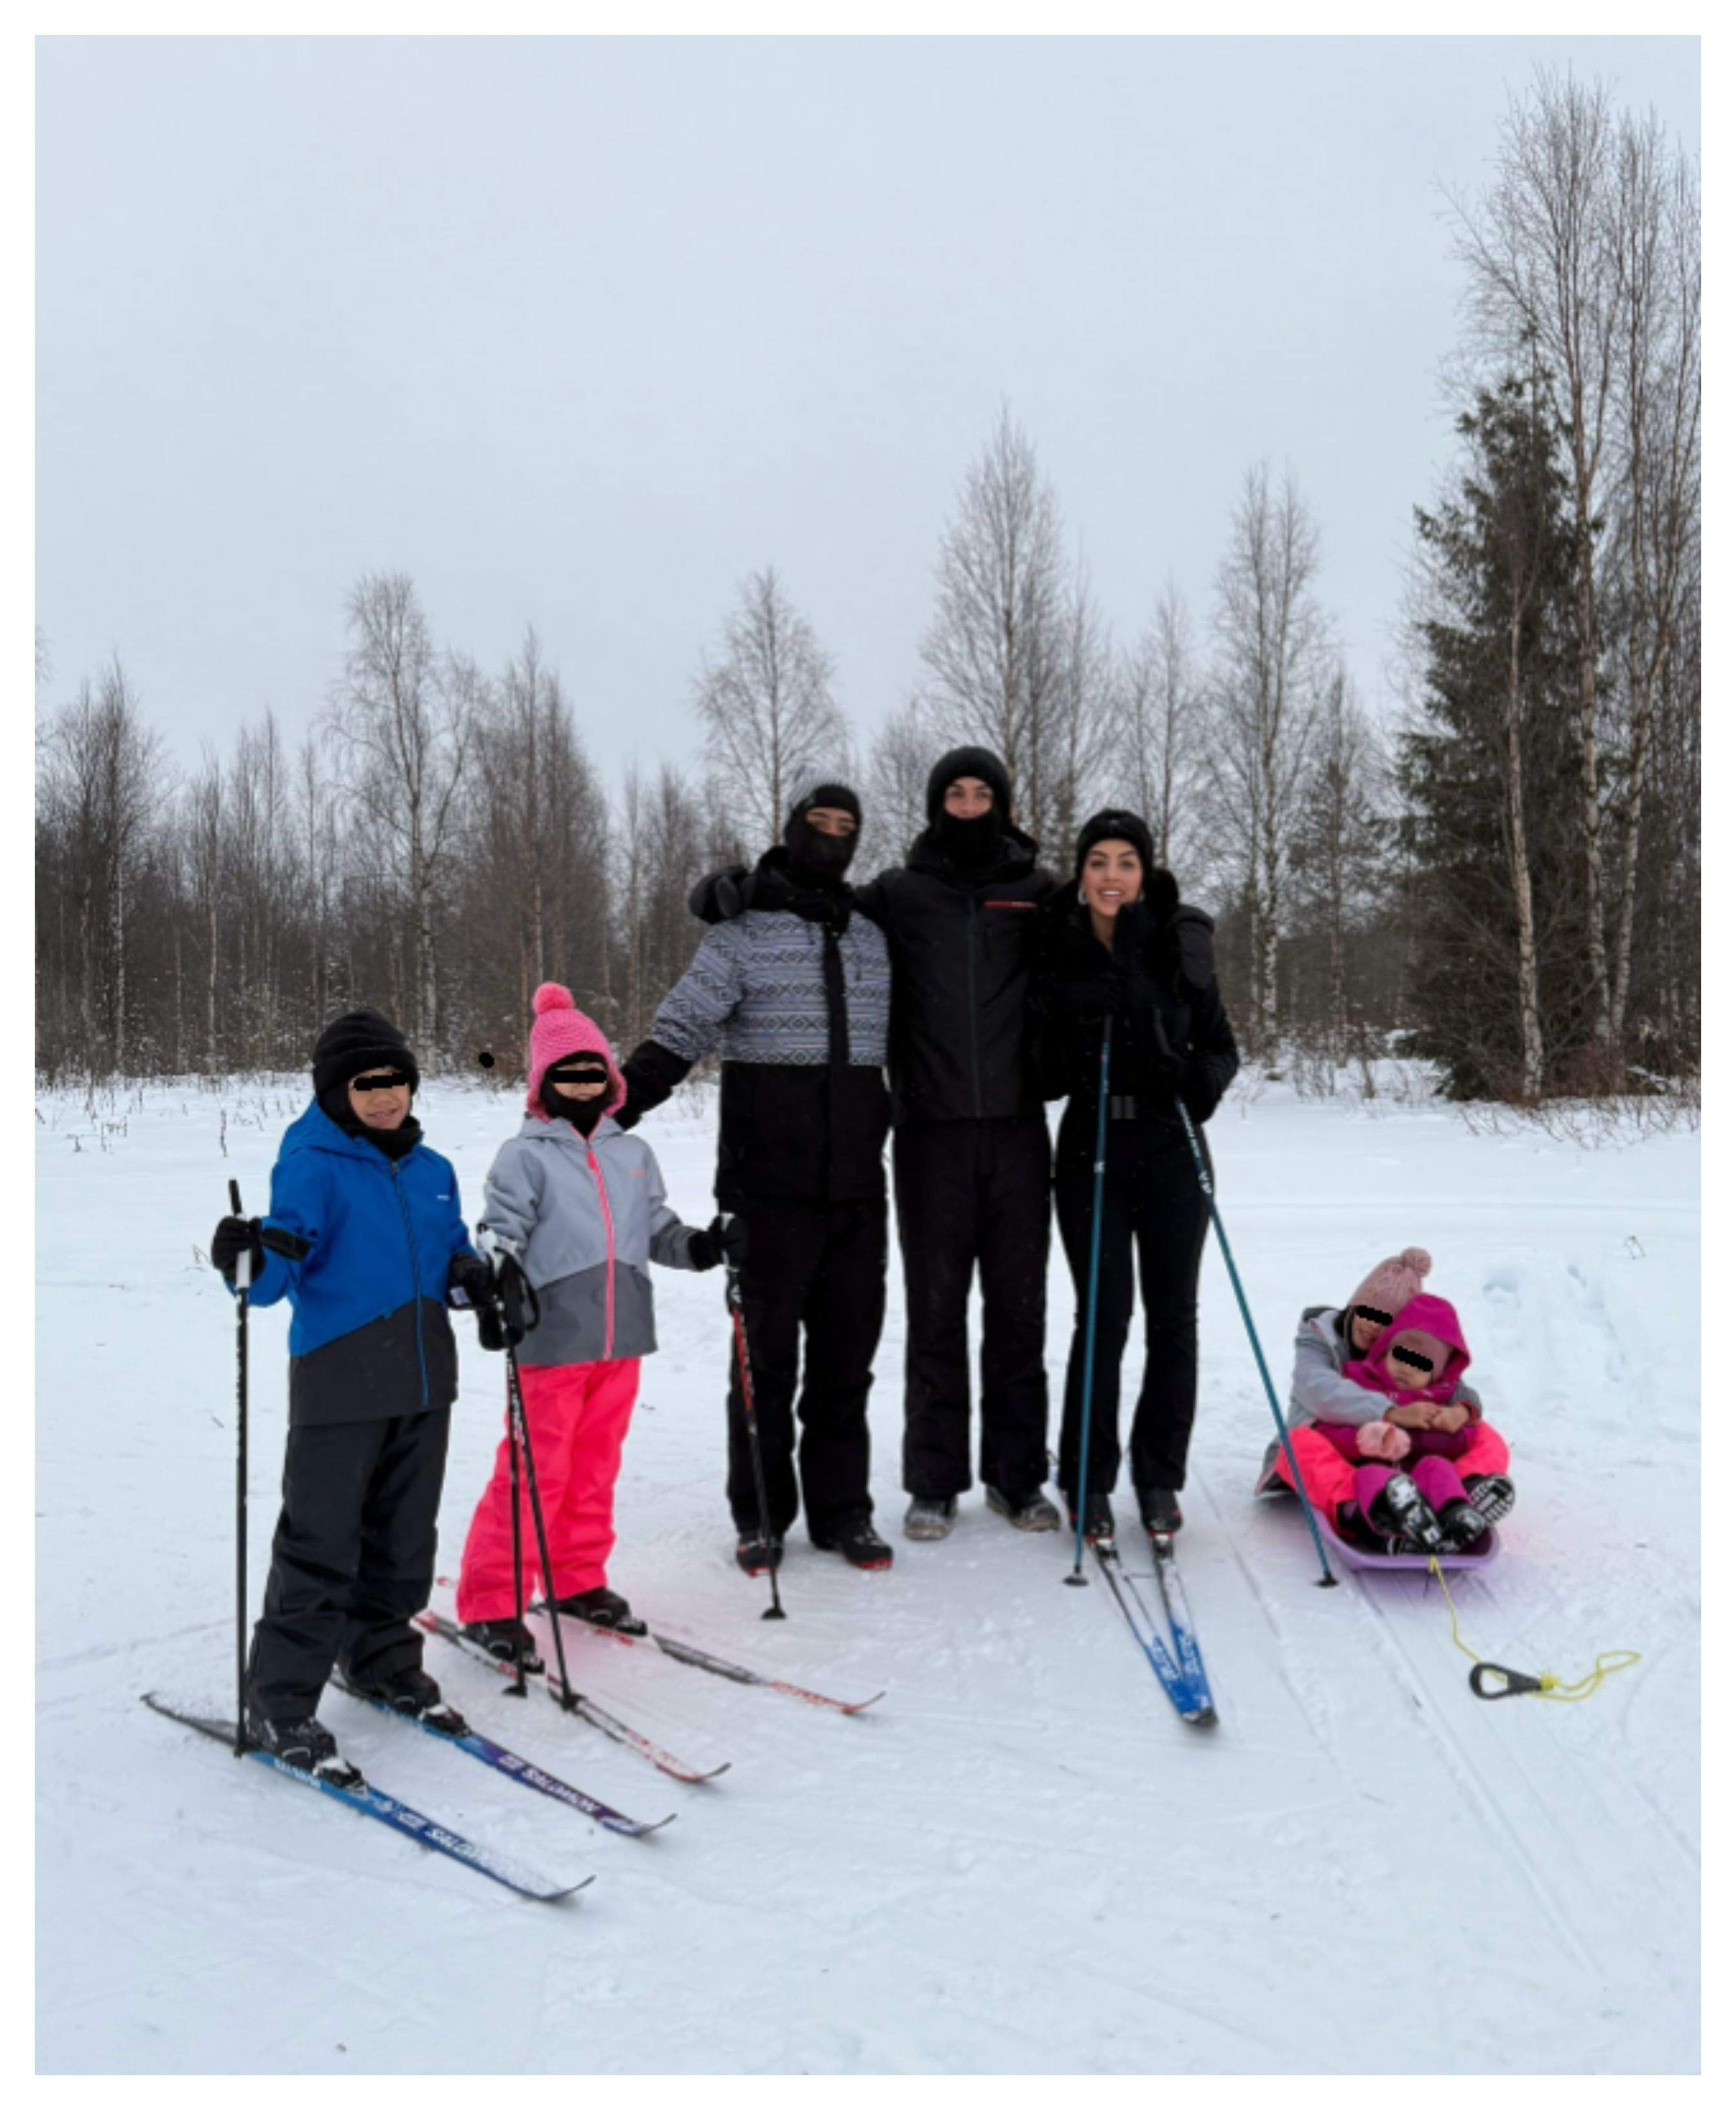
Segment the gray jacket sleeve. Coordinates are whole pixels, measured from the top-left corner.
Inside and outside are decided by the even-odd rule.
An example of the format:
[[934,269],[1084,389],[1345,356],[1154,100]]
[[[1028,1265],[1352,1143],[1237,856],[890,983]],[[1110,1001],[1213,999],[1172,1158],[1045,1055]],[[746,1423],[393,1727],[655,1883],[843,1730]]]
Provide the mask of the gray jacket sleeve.
[[537,1149],[514,1138],[501,1146],[486,1177],[484,1191],[484,1224],[521,1260],[542,1207],[541,1173]]
[[744,994],[741,958],[743,927],[739,922],[728,922],[714,926],[702,941],[685,972],[662,1000],[646,1037],[690,1064],[711,1053]]
[[1360,1424],[1381,1418],[1386,1408],[1384,1398],[1344,1378],[1326,1342],[1322,1338],[1312,1320],[1304,1319],[1296,1333],[1291,1396],[1292,1406],[1302,1417],[1349,1424]]
[[667,1202],[667,1193],[655,1156],[646,1148],[646,1198],[649,1229],[649,1250],[653,1261],[672,1268],[693,1269],[690,1247],[695,1229],[685,1225]]

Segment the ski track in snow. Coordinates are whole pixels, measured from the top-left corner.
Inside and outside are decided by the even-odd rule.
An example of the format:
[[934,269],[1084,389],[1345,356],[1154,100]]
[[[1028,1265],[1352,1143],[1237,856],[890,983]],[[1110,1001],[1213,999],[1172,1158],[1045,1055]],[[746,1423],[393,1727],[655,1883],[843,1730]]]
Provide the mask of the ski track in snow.
[[[1576,1678],[1603,1648],[1645,1655],[1582,1705],[1475,1700],[1434,1584],[1377,1574],[1322,1592],[1300,1511],[1250,1493],[1271,1423],[1214,1243],[1202,1272],[1200,1406],[1180,1555],[1222,1726],[1182,1727],[1102,1587],[1063,1590],[1071,1539],[1014,1534],[970,1494],[949,1542],[916,1547],[897,1536],[902,1311],[896,1252],[871,1415],[879,1519],[897,1551],[890,1573],[859,1577],[795,1537],[784,1574],[787,1624],[762,1623],[766,1589],[737,1573],[721,1485],[726,1329],[717,1279],[658,1273],[659,1333],[626,1455],[611,1580],[670,1631],[775,1673],[879,1705],[851,1719],[581,1634],[568,1657],[581,1689],[685,1758],[732,1766],[713,1784],[689,1787],[435,1640],[427,1664],[484,1732],[638,1818],[680,1817],[651,1840],[623,1839],[337,1694],[323,1711],[364,1771],[405,1800],[554,1879],[599,1878],[562,1905],[525,1903],[148,1713],[147,1688],[228,1714],[233,1705],[233,1324],[203,1249],[233,1175],[256,1211],[298,1084],[151,1088],[93,1121],[78,1098],[38,1099],[38,2058],[43,2072],[1693,2072],[1698,2064],[1698,1149],[1691,1135],[1594,1152],[1530,1136],[1476,1137],[1441,1109],[1301,1105],[1273,1088],[1230,1099],[1211,1130],[1223,1203],[1269,1362],[1282,1384],[1300,1307],[1341,1297],[1378,1254],[1422,1242],[1463,1316],[1485,1406],[1513,1442],[1521,1498],[1494,1568],[1453,1579],[1466,1639],[1494,1660]],[[460,1324],[463,1378],[441,1521],[442,1570],[451,1570],[500,1432],[502,1374]],[[268,1561],[283,1438],[284,1310],[255,1315],[250,1565],[255,1607]],[[422,1095],[431,1140],[455,1161],[472,1219],[489,1157],[517,1121],[507,1096],[439,1084]],[[694,1091],[647,1124],[676,1204],[690,1222],[711,1216],[712,1104]],[[1057,1244],[1049,1289],[1052,1441],[1073,1298]],[[1150,1569],[1122,1490],[1123,1558]],[[1123,1374],[1123,1415],[1137,1386],[1137,1337]]]

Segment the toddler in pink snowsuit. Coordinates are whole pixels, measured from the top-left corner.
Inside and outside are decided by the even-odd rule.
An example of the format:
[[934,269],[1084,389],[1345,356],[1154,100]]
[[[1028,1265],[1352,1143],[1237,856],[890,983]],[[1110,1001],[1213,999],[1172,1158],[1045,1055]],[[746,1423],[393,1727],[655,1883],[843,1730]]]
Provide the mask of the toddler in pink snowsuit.
[[[1477,1395],[1462,1378],[1471,1357],[1453,1306],[1420,1290],[1432,1263],[1422,1249],[1410,1248],[1376,1266],[1342,1311],[1313,1307],[1304,1314],[1292,1386],[1291,1438],[1307,1498],[1346,1539],[1395,1551],[1479,1551],[1490,1525],[1513,1506],[1508,1445],[1484,1417]],[[1294,1484],[1287,1459],[1273,1444],[1263,1468],[1261,1487]]]
[[[613,1501],[624,1440],[637,1392],[640,1359],[656,1347],[649,1263],[702,1270],[723,1259],[728,1236],[720,1221],[703,1231],[684,1225],[668,1205],[656,1159],[645,1142],[622,1130],[612,1116],[625,1099],[625,1084],[605,1036],[558,984],[536,990],[525,1121],[519,1133],[502,1147],[486,1179],[484,1224],[506,1252],[502,1275],[520,1268],[535,1293],[537,1317],[518,1351],[523,1404],[553,1573],[543,1575],[525,1486],[519,1530],[527,1603],[536,1582],[559,1610],[626,1632],[644,1632],[624,1600],[606,1587],[606,1563],[614,1544]],[[459,1619],[503,1657],[531,1644],[515,1621],[511,1444],[502,1440],[491,1480],[476,1510],[464,1548],[456,1601]]]

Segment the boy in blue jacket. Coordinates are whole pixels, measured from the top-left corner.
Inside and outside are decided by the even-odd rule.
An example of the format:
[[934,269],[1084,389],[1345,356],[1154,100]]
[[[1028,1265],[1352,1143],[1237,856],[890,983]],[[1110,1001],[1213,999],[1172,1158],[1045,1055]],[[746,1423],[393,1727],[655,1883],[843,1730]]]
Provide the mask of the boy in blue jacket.
[[320,1035],[313,1060],[314,1102],[286,1131],[274,1171],[266,1218],[224,1218],[212,1237],[212,1261],[233,1287],[239,1255],[251,1254],[251,1304],[291,1301],[289,1415],[282,1506],[264,1605],[249,1658],[246,1732],[259,1746],[306,1770],[341,1771],[334,1738],[316,1716],[320,1696],[336,1664],[350,1687],[458,1735],[465,1727],[422,1667],[423,1635],[409,1622],[427,1604],[435,1571],[436,1528],[458,1372],[448,1299],[484,1306],[493,1299],[493,1272],[469,1245],[452,1165],[427,1148],[410,1107],[420,1073],[401,1033],[379,1012],[364,1008],[342,1015]]

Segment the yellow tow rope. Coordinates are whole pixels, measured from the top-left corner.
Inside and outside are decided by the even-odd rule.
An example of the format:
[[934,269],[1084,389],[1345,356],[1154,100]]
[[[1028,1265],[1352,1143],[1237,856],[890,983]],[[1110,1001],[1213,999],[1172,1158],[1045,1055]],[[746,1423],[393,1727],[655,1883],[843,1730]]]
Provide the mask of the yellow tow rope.
[[1478,1657],[1461,1636],[1456,1608],[1439,1560],[1431,1555],[1428,1569],[1439,1585],[1449,1610],[1454,1644],[1473,1664],[1468,1679],[1473,1691],[1480,1699],[1494,1700],[1528,1694],[1557,1701],[1578,1701],[1590,1698],[1605,1678],[1642,1660],[1639,1650],[1611,1650],[1598,1655],[1593,1669],[1577,1681],[1565,1683],[1553,1673],[1545,1672],[1535,1677]]

